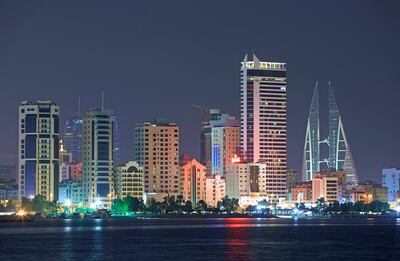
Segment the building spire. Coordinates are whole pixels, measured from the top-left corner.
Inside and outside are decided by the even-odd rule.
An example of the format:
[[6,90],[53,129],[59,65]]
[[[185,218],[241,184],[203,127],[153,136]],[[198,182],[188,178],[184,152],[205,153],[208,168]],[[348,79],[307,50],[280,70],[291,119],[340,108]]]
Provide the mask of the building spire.
[[101,110],[104,111],[104,92],[101,92]]

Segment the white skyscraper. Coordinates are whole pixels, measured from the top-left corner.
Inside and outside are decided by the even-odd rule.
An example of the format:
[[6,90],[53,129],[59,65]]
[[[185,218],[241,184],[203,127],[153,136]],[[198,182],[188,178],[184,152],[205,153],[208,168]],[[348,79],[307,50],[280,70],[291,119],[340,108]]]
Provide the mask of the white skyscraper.
[[275,194],[286,196],[286,191],[287,152],[286,147],[287,134],[286,130],[287,126],[286,95],[286,72],[285,63],[271,62],[262,62],[254,54],[252,60],[248,60],[247,54],[242,63],[241,70],[241,150],[245,161],[251,163],[265,163],[267,174],[266,179],[273,179],[277,182],[274,186]]
[[82,192],[83,202],[85,206],[95,208],[110,208],[111,202],[115,197],[113,167],[114,167],[113,156],[113,124],[114,118],[112,112],[99,109],[94,109],[87,112],[83,120],[82,165]]

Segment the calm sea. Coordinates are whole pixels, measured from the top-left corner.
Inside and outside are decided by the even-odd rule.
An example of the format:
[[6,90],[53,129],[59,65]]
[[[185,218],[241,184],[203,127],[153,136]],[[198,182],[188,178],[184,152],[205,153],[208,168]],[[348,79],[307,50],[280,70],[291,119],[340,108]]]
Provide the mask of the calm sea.
[[15,223],[0,223],[0,260],[164,260],[400,260],[400,220],[296,220],[233,218],[223,218],[219,219],[150,219],[146,220],[124,219],[84,220],[61,220],[37,221],[23,224]]

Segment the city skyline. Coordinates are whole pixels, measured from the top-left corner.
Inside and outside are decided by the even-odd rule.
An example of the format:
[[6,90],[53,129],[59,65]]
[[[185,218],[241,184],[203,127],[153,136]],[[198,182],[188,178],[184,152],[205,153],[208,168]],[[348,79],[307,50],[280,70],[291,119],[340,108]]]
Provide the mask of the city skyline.
[[[132,154],[134,124],[155,118],[165,118],[178,124],[182,130],[181,151],[189,153],[199,160],[200,153],[199,136],[201,128],[201,119],[198,112],[190,107],[192,103],[219,108],[239,119],[240,62],[246,53],[255,53],[264,60],[286,62],[288,66],[288,167],[301,171],[302,154],[307,114],[313,83],[317,80],[324,82],[330,80],[334,83],[339,108],[346,113],[343,120],[346,125],[346,134],[351,142],[352,150],[361,180],[372,179],[379,182],[380,169],[398,165],[396,149],[399,144],[396,99],[397,65],[394,60],[398,52],[395,47],[399,39],[391,33],[396,27],[398,20],[387,7],[369,3],[360,10],[365,14],[375,10],[386,15],[384,19],[373,15],[366,20],[361,16],[350,16],[356,7],[349,4],[350,11],[340,10],[344,21],[328,21],[338,9],[331,5],[326,18],[317,12],[313,20],[298,21],[302,25],[309,25],[309,32],[283,21],[281,25],[284,29],[299,30],[297,50],[293,50],[292,38],[274,30],[283,41],[261,36],[259,41],[239,40],[238,36],[251,24],[245,21],[234,30],[228,28],[223,38],[218,36],[218,32],[223,32],[224,22],[218,19],[217,12],[223,8],[217,4],[216,11],[207,10],[216,26],[207,23],[200,25],[195,11],[192,19],[183,14],[175,19],[188,19],[188,24],[194,27],[198,33],[194,33],[185,26],[180,26],[173,35],[177,38],[171,42],[161,33],[165,25],[176,25],[177,20],[161,14],[159,19],[164,19],[167,24],[150,23],[137,12],[138,18],[130,17],[127,12],[115,21],[100,21],[105,7],[100,5],[93,9],[93,18],[99,25],[89,23],[84,16],[85,11],[74,10],[77,20],[64,25],[62,18],[52,17],[53,12],[67,16],[73,15],[55,5],[35,11],[39,16],[25,17],[23,9],[17,12],[15,20],[7,13],[1,13],[8,25],[0,27],[2,42],[0,49],[5,58],[0,64],[2,95],[0,104],[4,121],[1,127],[2,136],[0,154],[17,155],[17,114],[15,109],[22,100],[54,100],[60,107],[62,127],[67,115],[77,110],[79,95],[82,100],[82,112],[101,104],[100,93],[104,90],[106,108],[114,110],[119,122],[122,160],[128,162]],[[239,15],[238,6],[233,5],[225,17],[228,23],[237,24]],[[314,19],[322,22],[326,29],[322,34],[328,39],[317,39],[311,36],[313,31],[318,31],[322,28],[313,23]],[[69,39],[91,31],[93,38],[85,37],[79,42],[69,41],[63,43],[64,38]],[[159,65],[165,72],[148,80],[151,73]],[[384,25],[384,30],[364,29],[375,23]],[[208,41],[200,35],[208,29],[212,38]],[[288,13],[298,18],[304,18],[310,11],[304,10],[307,14]],[[376,99],[385,100],[380,106],[371,106]],[[163,48],[153,48],[157,40],[161,40]],[[147,42],[134,37],[134,31],[145,38]],[[13,4],[7,4],[3,10],[13,10]],[[382,89],[382,93],[374,92],[375,85]],[[179,70],[185,72],[178,77],[173,73]],[[47,20],[55,18],[55,24],[43,22]],[[113,41],[107,40],[104,34],[113,36]],[[120,12],[123,8],[115,8],[109,12]],[[256,31],[262,27],[255,25],[251,32]],[[374,74],[364,75],[374,67]],[[189,47],[185,45],[188,41],[196,43]],[[272,4],[283,9],[285,4]],[[142,10],[151,11],[150,7],[143,6]],[[77,57],[82,57],[82,61],[76,65]],[[82,21],[85,26],[81,29],[77,28]],[[377,41],[378,38],[387,39],[384,43]],[[230,48],[220,49],[230,42]],[[63,56],[57,52],[61,49],[65,50]],[[330,36],[334,30],[340,35]],[[31,25],[16,23],[21,20]],[[26,34],[27,29],[32,30],[32,34]],[[26,40],[33,40],[29,47]],[[218,61],[209,62],[210,57]],[[129,29],[132,24],[140,25]],[[387,48],[373,48],[382,45]],[[320,7],[321,14],[326,8]],[[218,51],[211,49],[214,44]],[[98,46],[91,50],[88,46]],[[326,124],[321,121],[321,129]],[[143,42],[150,43],[147,48]],[[55,31],[61,26],[60,33]],[[13,29],[11,34],[7,28]]]

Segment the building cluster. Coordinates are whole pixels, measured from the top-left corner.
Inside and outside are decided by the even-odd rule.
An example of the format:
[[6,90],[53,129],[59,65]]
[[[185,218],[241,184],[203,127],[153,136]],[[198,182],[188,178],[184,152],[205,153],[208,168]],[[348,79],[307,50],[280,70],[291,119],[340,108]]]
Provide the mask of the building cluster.
[[[0,197],[8,197],[29,198],[40,195],[51,201],[67,202],[89,208],[110,208],[113,199],[130,196],[145,200],[152,198],[160,201],[167,195],[179,195],[195,204],[201,200],[214,207],[226,196],[239,199],[240,206],[254,205],[263,200],[276,204],[284,201],[299,202],[314,202],[322,198],[326,201],[342,201],[397,200],[399,196],[399,169],[383,170],[382,182],[387,189],[370,183],[359,184],[356,169],[331,86],[329,86],[329,137],[323,141],[319,134],[319,110],[318,87],[314,91],[307,125],[302,178],[301,182],[297,171],[287,168],[287,81],[285,64],[277,62],[262,62],[255,55],[250,59],[246,56],[241,64],[240,120],[217,109],[207,109],[201,126],[200,149],[200,159],[180,155],[180,129],[178,124],[161,119],[157,119],[136,124],[133,131],[134,145],[129,162],[121,163],[120,156],[117,118],[112,111],[99,108],[90,110],[82,116],[78,113],[67,119],[63,132],[60,131],[60,107],[52,101],[23,102],[19,107],[19,148],[17,172],[17,186],[4,192],[0,185]],[[329,153],[328,159],[321,161],[320,148],[327,144]]]

